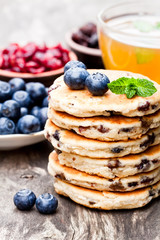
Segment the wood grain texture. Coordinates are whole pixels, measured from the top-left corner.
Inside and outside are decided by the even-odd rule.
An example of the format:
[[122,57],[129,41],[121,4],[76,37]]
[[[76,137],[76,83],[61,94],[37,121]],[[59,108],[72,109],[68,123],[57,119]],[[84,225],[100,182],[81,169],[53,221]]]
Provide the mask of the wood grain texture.
[[[48,156],[52,149],[51,145],[45,141],[44,142],[31,146],[7,152],[0,152],[0,217],[1,221],[0,228],[0,239],[5,240],[44,240],[48,239],[59,240],[141,240],[160,240],[160,203],[158,198],[147,206],[140,209],[130,210],[107,211],[93,210],[79,205],[64,197],[59,196],[54,192],[53,185],[53,178],[48,174],[47,169]],[[16,209],[13,203],[13,195],[21,188],[29,188],[33,190],[37,196],[45,192],[49,192],[54,194],[58,197],[59,205],[55,214],[51,215],[42,215],[38,213],[35,207],[30,212],[22,212]]]

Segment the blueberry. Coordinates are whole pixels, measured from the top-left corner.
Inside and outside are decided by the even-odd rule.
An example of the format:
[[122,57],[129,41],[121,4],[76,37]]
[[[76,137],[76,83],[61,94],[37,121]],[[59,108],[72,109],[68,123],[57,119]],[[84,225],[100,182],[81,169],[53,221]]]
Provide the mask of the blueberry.
[[58,201],[54,196],[49,193],[45,193],[41,195],[36,199],[36,207],[39,212],[43,214],[49,214],[54,213],[58,206]]
[[84,63],[83,63],[79,61],[72,60],[72,61],[67,62],[64,67],[64,73],[69,69],[73,67],[73,68],[76,67],[87,69]]
[[2,105],[2,115],[5,117],[12,118],[10,119],[15,119],[19,118],[20,114],[20,107],[19,103],[18,103],[14,100],[9,100],[5,101]]
[[47,96],[43,99],[42,106],[43,107],[48,107],[48,96]]
[[9,83],[11,87],[12,93],[12,94],[17,91],[20,90],[25,90],[25,83],[23,79],[19,78],[14,78],[10,80]]
[[108,78],[105,74],[99,73],[98,72],[96,73],[91,74],[86,78],[85,83],[85,84],[88,89],[91,93],[92,95],[96,96],[100,96],[104,95],[104,94],[108,89],[108,83],[110,82]]
[[40,122],[38,118],[32,115],[26,115],[22,117],[18,120],[17,126],[20,133],[27,134],[40,131]]
[[25,107],[27,108],[31,106],[32,102],[31,98],[30,97],[29,93],[23,90],[18,90],[20,91],[17,91],[13,94],[12,99],[18,102],[21,107]]
[[0,81],[0,102],[2,102],[10,98],[12,94],[11,89],[11,87],[9,83],[2,81]]
[[18,209],[23,211],[28,210],[30,210],[34,205],[36,200],[36,196],[35,195],[31,190],[27,189],[23,189],[21,190],[15,194],[13,200],[15,205]]
[[77,67],[73,68],[71,68],[65,72],[64,77],[64,81],[69,88],[77,90],[84,89],[85,85],[85,80],[89,74],[85,69]]
[[45,88],[46,94],[46,96],[48,96],[48,92],[49,88],[47,87]]
[[15,123],[10,119],[5,117],[1,117],[0,120],[0,135],[14,134],[15,132]]
[[39,114],[39,119],[41,123],[41,128],[43,129],[47,119],[48,108],[46,107],[44,107],[40,109]]
[[33,99],[35,103],[39,103],[44,99],[42,98],[46,97],[46,91],[45,87],[42,83],[36,82],[30,82],[26,84],[26,90],[29,94],[32,99]]
[[35,106],[31,109],[30,114],[35,116],[35,117],[39,118],[39,114],[40,108],[39,106]]
[[24,107],[21,107],[20,110],[20,117],[24,116],[28,114],[28,108]]

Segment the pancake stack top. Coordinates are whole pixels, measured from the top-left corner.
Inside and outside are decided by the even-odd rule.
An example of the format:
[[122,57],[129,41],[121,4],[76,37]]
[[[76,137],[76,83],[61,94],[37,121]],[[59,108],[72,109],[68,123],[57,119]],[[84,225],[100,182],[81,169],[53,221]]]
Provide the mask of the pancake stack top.
[[[160,109],[160,87],[157,83],[153,83],[157,90],[152,96],[146,97],[135,96],[129,100],[125,94],[118,95],[113,93],[109,90],[102,96],[93,96],[87,89],[79,90],[71,90],[64,82],[64,76],[60,76],[49,89],[49,103],[48,118],[45,128],[45,136],[52,144],[55,150],[50,154],[48,168],[50,174],[54,176],[54,186],[57,193],[70,197],[74,201],[78,203],[89,207],[109,210],[141,207],[145,205],[160,194]],[[122,77],[147,78],[141,75],[123,71],[101,70],[88,70],[89,73],[100,72],[108,76],[109,80],[112,81]]]

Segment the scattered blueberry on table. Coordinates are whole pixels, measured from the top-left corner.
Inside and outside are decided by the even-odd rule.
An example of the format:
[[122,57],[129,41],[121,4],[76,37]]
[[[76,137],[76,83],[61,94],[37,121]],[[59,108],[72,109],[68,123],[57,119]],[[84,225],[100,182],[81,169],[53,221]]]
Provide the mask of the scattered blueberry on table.
[[48,99],[48,89],[41,83],[37,82],[33,82],[25,83],[24,79],[18,78],[14,78],[7,82],[0,80],[0,135],[15,134],[28,134],[40,131],[44,129],[44,126],[47,119]]
[[31,209],[34,205],[35,204],[38,211],[43,214],[51,214],[55,212],[58,206],[58,202],[57,198],[52,195],[53,194],[47,193],[41,194],[40,196],[36,198],[36,196],[33,191],[32,191],[28,189],[23,189],[19,191],[14,195],[13,200],[14,203],[17,208],[22,211],[27,211]]
[[36,196],[35,195],[31,190],[27,189],[23,189],[21,190],[15,194],[13,200],[15,205],[19,210],[26,211],[31,209],[34,205],[36,200]]
[[48,193],[45,193],[41,195],[36,199],[36,207],[39,212],[43,214],[49,214],[54,213],[58,206],[58,202],[57,198],[55,198],[52,194]]

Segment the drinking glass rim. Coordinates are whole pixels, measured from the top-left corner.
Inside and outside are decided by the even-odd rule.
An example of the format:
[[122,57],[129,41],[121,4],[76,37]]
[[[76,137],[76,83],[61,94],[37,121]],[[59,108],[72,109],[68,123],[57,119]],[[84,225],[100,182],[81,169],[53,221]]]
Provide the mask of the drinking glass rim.
[[[111,4],[107,7],[103,9],[98,13],[97,18],[99,23],[106,29],[111,32],[117,33],[124,36],[129,36],[142,39],[145,38],[146,38],[146,35],[141,35],[133,33],[127,33],[120,30],[115,29],[112,27],[108,26],[106,22],[103,19],[103,15],[107,10],[109,11],[110,9],[114,9],[116,7],[122,6],[128,4],[126,5],[130,4],[134,4],[139,3],[139,0],[128,0],[130,1],[125,1],[117,3]],[[151,40],[159,39],[159,36],[149,36],[147,35],[147,39],[153,39]],[[128,14],[118,15],[116,13],[115,18],[122,16],[125,16],[129,14],[129,12],[128,10]],[[153,1],[152,4],[150,0],[143,0],[144,3],[148,3],[153,5]],[[156,0],[151,0],[154,1],[159,2]],[[138,11],[136,12],[135,13],[135,14],[139,12]],[[141,1],[140,3],[142,3],[142,0]],[[160,17],[160,14],[159,15]]]

